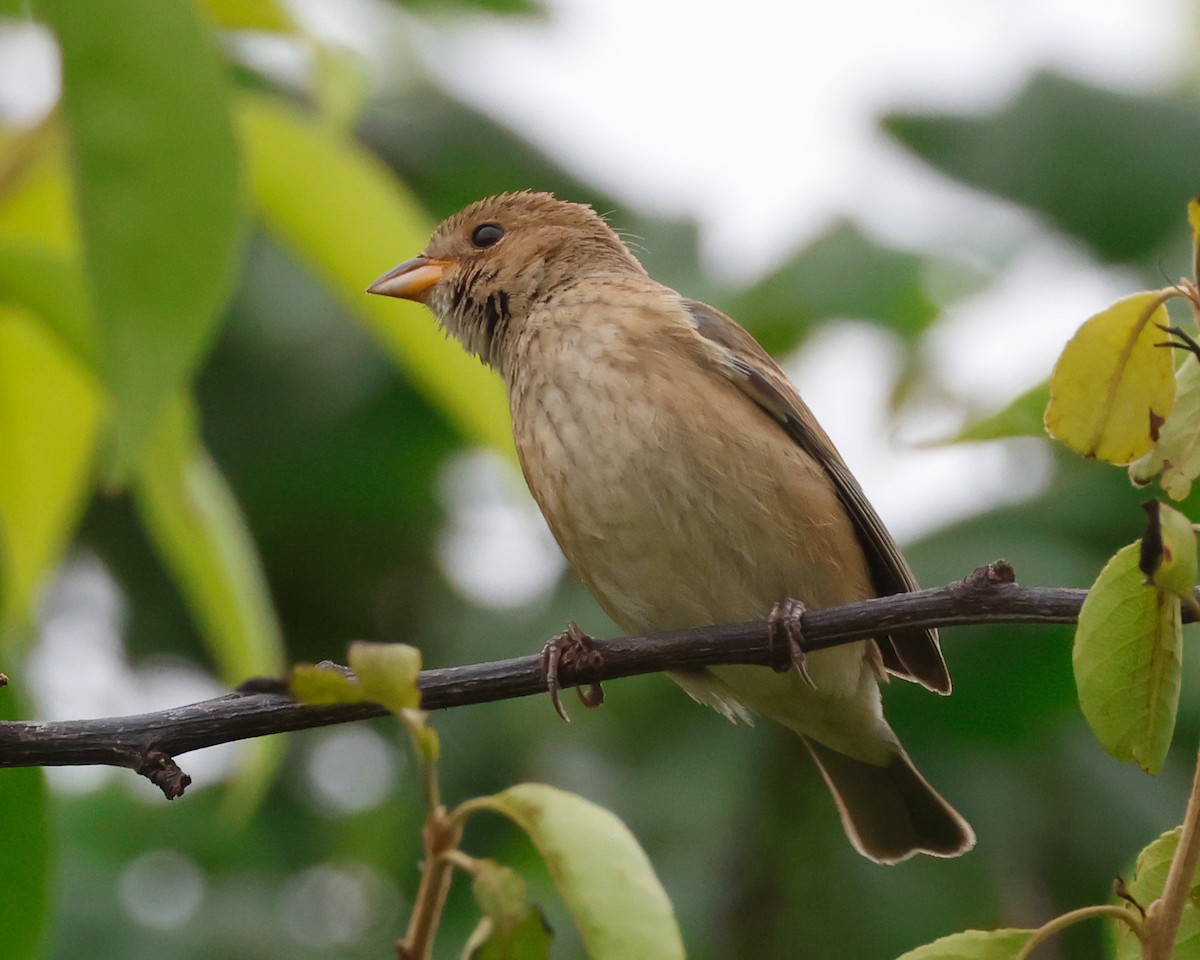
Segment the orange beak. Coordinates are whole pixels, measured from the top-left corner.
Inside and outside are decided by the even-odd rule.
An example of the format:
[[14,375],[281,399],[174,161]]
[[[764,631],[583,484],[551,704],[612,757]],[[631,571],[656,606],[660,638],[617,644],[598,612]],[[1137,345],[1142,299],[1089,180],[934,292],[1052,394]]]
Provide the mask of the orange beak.
[[374,281],[367,289],[368,293],[424,302],[429,289],[441,279],[452,261],[432,259],[421,255],[403,262]]

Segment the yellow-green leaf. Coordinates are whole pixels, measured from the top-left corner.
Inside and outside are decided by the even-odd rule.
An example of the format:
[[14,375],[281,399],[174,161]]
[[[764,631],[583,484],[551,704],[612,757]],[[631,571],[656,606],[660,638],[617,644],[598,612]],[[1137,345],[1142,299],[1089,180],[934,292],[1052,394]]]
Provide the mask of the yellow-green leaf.
[[0,165],[5,171],[3,201],[0,205],[0,235],[16,245],[29,244],[63,256],[72,253],[78,248],[78,228],[71,202],[65,138],[61,124],[51,119],[31,129],[16,132],[0,131]]
[[[1170,866],[1177,849],[1181,828],[1176,828],[1163,834],[1142,850],[1137,859],[1132,876],[1127,886],[1130,894],[1144,909],[1161,896]],[[1199,875],[1193,877],[1190,894],[1185,904],[1172,956],[1174,960],[1200,960],[1200,890],[1197,883]],[[1127,925],[1118,923],[1115,930],[1117,960],[1140,960],[1142,953],[1140,943]]]
[[348,653],[349,665],[359,682],[363,699],[380,704],[394,713],[419,708],[421,696],[416,682],[421,668],[421,655],[417,648],[403,644],[375,643],[360,641],[351,644]]
[[1177,370],[1177,385],[1175,401],[1171,413],[1159,433],[1158,441],[1147,454],[1130,464],[1129,469],[1131,481],[1138,486],[1147,484],[1155,475],[1159,475],[1159,486],[1174,500],[1183,500],[1190,494],[1193,482],[1200,474],[1200,363],[1189,359]]
[[897,960],[1012,960],[1033,936],[1034,931],[1009,928],[988,931],[970,930],[944,937],[905,953]]
[[512,443],[503,389],[498,378],[441,334],[428,311],[417,304],[367,295],[364,288],[381,273],[424,248],[432,223],[408,192],[384,164],[335,127],[261,96],[247,96],[242,99],[239,113],[255,196],[263,219],[274,234],[329,285],[351,313],[374,335],[412,382],[470,440],[511,453]]
[[686,956],[672,907],[645,854],[625,825],[611,813],[582,798],[546,785],[520,784],[492,796],[469,801],[468,809],[491,809],[508,817],[529,835],[540,854],[581,935],[589,957],[593,960],[678,960]]
[[251,30],[292,35],[297,30],[295,22],[284,6],[276,0],[202,0],[201,7],[217,26],[231,30]]
[[1149,452],[1172,409],[1175,386],[1172,352],[1156,346],[1164,337],[1156,325],[1169,323],[1159,292],[1144,292],[1125,298],[1086,321],[1064,349],[1055,366],[1050,385],[1050,399],[1044,422],[1050,434],[1086,457],[1095,457],[1123,465]]
[[95,371],[95,332],[91,315],[91,304],[80,265],[51,248],[28,241],[17,241],[0,233],[0,302],[27,308],[45,324],[77,357]]
[[30,313],[0,305],[0,574],[0,619],[11,622],[26,620],[31,614],[38,587],[61,556],[89,489],[102,405],[100,389],[91,376]]
[[1139,564],[1141,545],[1138,541],[1121,549],[1108,563],[1089,592],[1080,612],[1073,653],[1074,669],[1081,709],[1098,740],[1116,759],[1134,762],[1151,774],[1160,771],[1173,735],[1180,688],[1182,644],[1181,606],[1176,595],[1146,585]]
[[[191,406],[181,398],[170,406],[149,442],[134,480],[135,503],[155,546],[180,589],[220,673],[231,685],[251,676],[280,674],[285,660],[282,636],[256,549],[236,501],[222,473],[199,441]],[[247,747],[231,789],[227,811],[240,818],[253,810],[268,786],[282,757],[282,742],[262,738]]]
[[310,705],[325,705],[362,702],[366,699],[356,678],[346,670],[330,663],[313,664],[303,663],[294,666],[289,673],[288,688],[292,696],[299,702]]
[[56,34],[62,56],[62,114],[68,130],[75,202],[83,237],[87,274],[96,318],[98,370],[114,401],[112,479],[129,480],[145,445],[172,398],[185,386],[211,340],[233,280],[243,238],[240,163],[230,112],[226,69],[213,34],[189,0],[41,0],[36,10]]

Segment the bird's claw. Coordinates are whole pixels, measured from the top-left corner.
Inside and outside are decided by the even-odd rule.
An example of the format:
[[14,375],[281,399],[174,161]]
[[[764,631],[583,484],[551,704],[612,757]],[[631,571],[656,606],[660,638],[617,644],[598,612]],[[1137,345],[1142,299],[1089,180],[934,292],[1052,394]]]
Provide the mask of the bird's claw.
[[768,619],[768,638],[772,648],[781,641],[786,642],[789,658],[788,663],[775,666],[780,673],[794,668],[802,678],[813,690],[817,687],[808,670],[806,654],[803,647],[803,636],[801,626],[801,620],[806,608],[803,602],[788,598],[774,604]]
[[[599,668],[603,662],[602,654],[593,641],[575,622],[570,622],[565,630],[547,642],[542,651],[542,670],[554,709],[565,722],[571,721],[561,701],[560,694],[559,670],[562,665],[574,671]],[[604,692],[600,683],[596,682],[575,687],[582,705],[589,708],[599,707],[604,701]]]

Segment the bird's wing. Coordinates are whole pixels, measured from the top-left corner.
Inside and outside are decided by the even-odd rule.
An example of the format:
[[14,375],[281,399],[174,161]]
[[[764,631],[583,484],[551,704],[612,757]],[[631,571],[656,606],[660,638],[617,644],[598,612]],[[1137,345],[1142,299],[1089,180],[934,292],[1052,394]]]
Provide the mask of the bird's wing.
[[[867,559],[875,591],[881,596],[918,590],[916,579],[898,547],[832,443],[785,374],[759,343],[733,320],[706,304],[688,299],[681,300],[716,367],[780,425],[791,438],[820,463],[836,489],[840,501],[852,519]],[[951,682],[934,629],[906,629],[877,638],[885,667],[892,673],[944,694],[951,692]]]

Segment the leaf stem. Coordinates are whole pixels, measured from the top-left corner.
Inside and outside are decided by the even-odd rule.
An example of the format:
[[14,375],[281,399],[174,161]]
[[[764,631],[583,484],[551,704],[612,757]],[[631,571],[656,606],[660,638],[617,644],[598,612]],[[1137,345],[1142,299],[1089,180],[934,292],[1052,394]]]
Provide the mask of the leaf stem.
[[1198,754],[1196,770],[1178,845],[1170,866],[1161,897],[1147,908],[1143,936],[1143,960],[1170,960],[1178,930],[1200,859],[1200,754]]
[[404,938],[397,945],[397,960],[430,960],[433,944],[448,893],[455,863],[451,855],[457,848],[462,836],[462,825],[449,817],[444,806],[431,809],[422,829],[425,855],[422,867],[422,874],[409,924]]
[[1014,960],[1027,960],[1036,948],[1063,930],[1085,920],[1102,917],[1108,917],[1125,922],[1139,938],[1143,938],[1142,919],[1129,906],[1102,904],[1076,909],[1053,919],[1035,931],[1030,939],[1014,958]]

